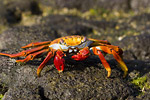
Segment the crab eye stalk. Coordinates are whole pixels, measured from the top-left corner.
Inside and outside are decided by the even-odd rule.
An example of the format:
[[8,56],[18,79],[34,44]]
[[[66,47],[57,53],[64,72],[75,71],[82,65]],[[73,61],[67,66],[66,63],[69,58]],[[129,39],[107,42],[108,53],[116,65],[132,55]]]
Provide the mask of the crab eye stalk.
[[73,51],[74,50],[70,49],[69,48],[68,53],[72,53]]
[[82,43],[86,41],[88,39],[85,37],[83,37],[81,41]]
[[59,44],[66,45],[65,41],[62,39],[61,38]]
[[76,47],[74,50],[74,51],[76,54],[79,50],[80,49]]
[[75,53],[76,54],[79,50],[79,48],[77,47],[69,47],[68,51],[66,52],[69,54]]

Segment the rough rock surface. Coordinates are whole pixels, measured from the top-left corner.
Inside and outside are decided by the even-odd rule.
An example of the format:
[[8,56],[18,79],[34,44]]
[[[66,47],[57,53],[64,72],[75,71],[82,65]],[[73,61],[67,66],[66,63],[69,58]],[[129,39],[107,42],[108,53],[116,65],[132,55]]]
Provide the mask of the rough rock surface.
[[[120,45],[120,47],[124,48],[124,59],[126,59],[130,60],[128,67],[130,72],[129,75],[131,79],[137,79],[135,78],[139,76],[138,75],[142,76],[146,76],[147,77],[146,81],[149,85],[150,83],[150,71],[149,73],[150,69],[150,54],[149,56],[150,52],[149,53],[150,49],[149,45],[150,41],[150,35],[149,33],[146,33],[136,36],[127,37],[123,39],[123,40],[116,44]],[[143,86],[143,94],[142,94],[136,98],[130,98],[129,96],[128,100],[133,99],[138,100],[136,99],[143,100],[149,100],[150,98],[150,91],[149,93],[150,89],[149,87],[145,89],[144,88]],[[131,67],[130,65],[131,63]]]
[[[83,61],[79,62],[66,58],[66,65],[64,73],[58,73],[53,64],[53,60],[52,58],[42,71],[41,77],[37,77],[36,70],[45,57],[38,58],[25,64],[20,64],[15,62],[15,59],[7,58],[9,57],[0,56],[0,95],[4,94],[3,100],[19,100],[17,99],[26,100],[49,100],[53,99],[76,100],[86,100],[88,99],[97,100],[149,100],[150,98],[150,53],[149,42],[150,44],[150,15],[148,9],[150,0],[95,0],[94,2],[89,0],[73,0],[69,1],[65,0],[24,0],[26,1],[18,0],[0,0],[0,52],[12,53],[16,53],[22,50],[21,46],[27,45],[28,43],[40,41],[52,40],[59,37],[69,35],[82,35],[93,38],[100,39],[106,39],[113,44],[118,45],[124,50],[124,55],[123,57],[129,69],[129,74],[124,80],[122,77],[123,73],[112,56],[106,56],[107,59],[112,69],[112,73],[111,78],[106,78],[107,73],[97,57],[91,57]],[[63,13],[59,13],[59,9],[61,11],[63,9]],[[125,9],[124,13],[119,11]],[[3,32],[7,27],[9,29]],[[22,25],[30,25],[28,26],[20,26]],[[143,81],[143,77],[147,78]],[[133,80],[137,82],[133,84]],[[124,36],[125,38],[121,40]]]
[[[3,70],[1,77],[5,76],[10,77],[10,83],[6,83],[10,86],[4,97],[4,100],[8,100],[23,99],[28,100],[35,99],[39,99],[39,100],[47,98],[48,99],[75,99],[73,100],[80,99],[124,99],[129,95],[133,94],[133,91],[129,84],[128,84],[122,79],[121,79],[117,76],[120,72],[114,69],[113,72],[112,77],[115,77],[113,78],[107,79],[105,69],[103,69],[100,65],[96,67],[91,65],[90,66],[82,63],[67,64],[66,67],[65,72],[60,74],[56,70],[53,65],[47,65],[42,72],[42,73],[41,77],[37,77],[36,74],[36,69],[37,65],[31,65],[28,63],[27,65],[21,66],[15,65],[7,66],[7,68],[10,68],[10,72],[8,73],[4,71],[4,68],[6,71],[6,68],[2,66]],[[69,69],[69,68],[71,67],[75,67],[77,68]]]
[[117,43],[121,45],[119,46],[125,49],[124,52],[124,59],[137,60],[141,60],[145,61],[148,60],[146,61],[150,60],[150,47],[148,46],[147,46],[150,42],[150,34],[146,33],[144,34],[143,34],[136,36],[128,37],[124,38],[121,42]]
[[[5,95],[3,99],[7,100],[26,99],[24,100],[35,99],[39,100],[44,99],[124,99],[133,94],[134,92],[134,88],[131,88],[130,84],[124,79],[120,78],[122,77],[122,72],[121,70],[117,68],[115,63],[111,63],[113,69],[111,78],[106,78],[107,73],[103,67],[99,64],[99,60],[96,58],[90,58],[82,62],[70,61],[66,60],[66,67],[64,73],[58,73],[53,64],[51,59],[50,64],[49,64],[42,70],[41,77],[37,77],[36,72],[36,70],[41,61],[40,59],[31,61],[24,65],[20,65],[16,63],[15,63],[14,59],[10,59],[6,57],[0,56],[0,76],[1,82],[7,84],[8,88],[8,90]],[[22,30],[25,30],[19,35],[21,36],[16,37],[12,40],[13,42],[13,48],[19,49],[17,48],[22,44],[24,44],[25,40],[32,41],[33,38],[37,39],[36,40],[41,39],[42,42],[43,39],[49,39],[49,37],[53,38],[53,34],[44,33],[45,37],[41,38],[40,39],[41,35],[34,35],[38,32],[33,30],[35,30],[31,28],[21,27]],[[4,34],[8,36],[4,39],[3,38],[4,43],[6,40],[6,45],[8,45],[7,42],[6,38],[14,36],[21,31],[18,31],[20,27],[19,28],[15,28],[8,31]],[[7,51],[9,54],[12,50],[8,49]],[[28,34],[32,29],[33,33]],[[6,47],[10,48],[10,46],[4,46],[2,47]],[[20,40],[18,45],[18,39]],[[30,35],[29,38],[26,36]],[[1,36],[3,35],[2,33]],[[15,52],[17,51],[12,51]]]

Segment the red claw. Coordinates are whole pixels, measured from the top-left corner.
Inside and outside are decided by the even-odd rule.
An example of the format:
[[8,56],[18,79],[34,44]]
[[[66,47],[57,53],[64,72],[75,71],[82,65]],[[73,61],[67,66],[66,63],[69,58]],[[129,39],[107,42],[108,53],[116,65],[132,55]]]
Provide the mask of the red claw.
[[81,61],[86,59],[89,55],[90,52],[88,47],[87,47],[83,48],[83,49],[79,51],[80,52],[76,54],[78,55],[74,55],[73,54],[72,59]]
[[66,55],[62,52],[64,51],[58,50],[56,53],[54,60],[54,64],[56,68],[59,72],[62,72],[64,69],[64,65],[65,61],[62,57]]

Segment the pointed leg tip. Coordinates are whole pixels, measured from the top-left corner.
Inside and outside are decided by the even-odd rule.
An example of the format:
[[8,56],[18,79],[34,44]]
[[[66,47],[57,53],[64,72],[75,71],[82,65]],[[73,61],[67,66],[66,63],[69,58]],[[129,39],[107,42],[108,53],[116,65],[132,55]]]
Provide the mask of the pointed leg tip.
[[123,78],[125,78],[127,76],[128,72],[127,70],[126,72],[124,72]]
[[62,73],[64,71],[62,70],[58,70],[59,73]]
[[109,78],[111,75],[111,71],[108,71],[107,77]]
[[5,56],[11,57],[11,54],[4,53],[0,53],[0,55]]
[[17,60],[16,59],[16,63],[21,63],[21,61]]
[[33,45],[29,44],[25,46],[20,47],[24,49],[25,48],[27,48]]
[[17,63],[22,62],[20,60],[16,60]]
[[40,74],[37,74],[37,77],[40,77]]
[[37,71],[37,76],[40,77],[40,74],[41,70],[39,68]]
[[16,60],[17,63],[25,63],[25,61],[21,60]]
[[20,48],[25,49],[27,47],[22,47]]

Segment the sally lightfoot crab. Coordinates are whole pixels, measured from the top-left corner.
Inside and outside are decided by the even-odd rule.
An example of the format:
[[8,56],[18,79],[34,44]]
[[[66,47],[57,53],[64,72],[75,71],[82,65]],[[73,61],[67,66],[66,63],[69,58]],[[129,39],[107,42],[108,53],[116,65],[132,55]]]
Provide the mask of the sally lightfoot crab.
[[32,49],[23,50],[22,52],[16,54],[12,54],[0,53],[0,55],[8,56],[12,58],[20,57],[24,56],[25,58],[26,59],[16,60],[16,62],[27,62],[44,54],[47,54],[46,58],[44,60],[40,65],[37,70],[37,75],[39,76],[41,71],[48,61],[53,57],[54,57],[54,64],[56,68],[59,72],[62,72],[64,69],[65,63],[64,56],[71,56],[72,59],[80,61],[84,60],[91,55],[97,55],[100,59],[103,65],[107,71],[108,72],[107,77],[110,77],[111,73],[111,69],[108,63],[104,57],[105,54],[112,54],[116,60],[120,65],[121,68],[124,72],[123,78],[124,77],[127,75],[128,69],[126,65],[122,59],[122,55],[123,53],[122,49],[117,46],[111,45],[108,41],[104,40],[100,40],[88,38],[81,36],[76,35],[74,36],[67,36],[56,39],[52,41],[39,42],[31,43],[27,45],[22,47],[23,49],[26,48],[31,48],[32,46]]

